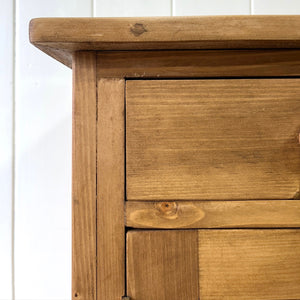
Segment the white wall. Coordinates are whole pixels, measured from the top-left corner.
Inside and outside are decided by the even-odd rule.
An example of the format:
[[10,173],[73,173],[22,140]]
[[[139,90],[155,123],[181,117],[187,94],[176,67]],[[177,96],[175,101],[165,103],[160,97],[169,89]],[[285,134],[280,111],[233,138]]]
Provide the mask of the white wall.
[[0,25],[0,59],[1,63],[0,77],[0,190],[0,300],[14,300],[71,299],[71,70],[58,63],[29,44],[28,37],[28,22],[33,17],[105,16],[145,16],[247,14],[300,14],[300,0],[134,0],[54,0],[45,2],[38,0],[1,0]]
[[13,230],[12,225],[12,219],[13,179],[13,116],[13,109],[14,105],[13,96],[13,63],[14,59],[13,46],[13,34],[14,30],[13,19],[13,4],[11,0],[2,0],[0,14],[0,299],[11,299],[12,295],[12,234]]

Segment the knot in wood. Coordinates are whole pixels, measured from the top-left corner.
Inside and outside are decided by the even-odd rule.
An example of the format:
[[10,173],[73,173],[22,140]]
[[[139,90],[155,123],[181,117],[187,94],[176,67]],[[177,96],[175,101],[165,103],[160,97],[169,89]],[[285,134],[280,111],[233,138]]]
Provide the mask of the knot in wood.
[[174,219],[178,217],[178,207],[176,202],[161,202],[156,204],[156,208],[160,216],[161,216],[165,217],[163,218]]
[[135,24],[130,27],[130,31],[133,35],[137,37],[138,36],[142,35],[143,33],[147,32],[147,31],[143,24],[141,23],[137,23]]

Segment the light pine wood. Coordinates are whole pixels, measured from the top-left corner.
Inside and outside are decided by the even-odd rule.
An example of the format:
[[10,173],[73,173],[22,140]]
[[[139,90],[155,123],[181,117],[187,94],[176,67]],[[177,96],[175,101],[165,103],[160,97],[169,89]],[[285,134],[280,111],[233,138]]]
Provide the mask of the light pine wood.
[[149,78],[185,78],[226,77],[260,77],[267,76],[271,77],[280,76],[300,76],[300,51],[291,49],[281,50],[272,49],[274,50],[212,50],[170,51],[102,51],[97,52],[98,57],[97,62],[97,73],[99,77]]
[[[73,54],[77,51],[72,51],[56,48],[47,47],[43,46],[35,45],[37,48],[49,55],[56,60],[60,62],[70,68],[72,68],[73,64],[72,62],[73,56]],[[81,50],[83,51],[87,51],[88,49],[86,50]]]
[[195,300],[199,299],[198,290],[198,258],[197,231],[129,231],[127,234],[127,290],[129,298],[133,300],[184,300]]
[[72,273],[72,300],[82,299],[97,300],[96,295],[96,55],[92,52],[79,52],[74,55],[73,62],[73,125],[73,144],[72,197],[72,264],[73,268]]
[[[67,64],[71,61],[65,54],[80,50],[133,50],[200,49],[231,49],[281,48],[300,48],[300,34],[298,29],[300,25],[300,16],[202,16],[200,17],[158,17],[112,18],[40,18],[31,20],[29,28],[30,34],[30,41],[46,53]],[[61,49],[63,51],[62,55],[58,54]]]
[[[100,18],[48,18],[32,20],[30,24],[30,40],[35,46],[73,69],[74,88],[73,121],[73,180],[72,299],[91,300],[177,300],[300,299],[300,228],[300,125],[300,79],[286,77],[300,77],[300,43],[300,16],[220,16],[216,17]],[[146,78],[155,80],[129,80]],[[270,79],[264,77],[283,77]]]
[[238,300],[243,299],[247,300],[260,299],[272,300],[279,299],[283,300],[292,299],[300,299],[300,230],[199,230],[199,279],[200,294],[199,296],[201,300],[216,300],[223,299]]
[[[300,230],[275,229],[245,230],[220,230],[134,231],[129,231],[127,235],[127,275],[128,295],[132,300],[183,299],[228,299],[232,300],[237,299],[300,299]],[[195,249],[197,249],[198,257],[195,257]]]
[[[249,299],[270,299],[275,300],[300,299],[300,229],[261,229],[251,230],[247,229],[237,230],[175,230],[129,231],[127,235],[127,275],[128,295],[132,300],[183,299],[194,299],[213,300],[226,299],[230,300]],[[198,255],[198,259],[195,255],[195,248]]]
[[168,229],[191,228],[259,228],[300,227],[300,200],[262,200],[258,201],[176,201],[174,202],[126,201],[126,226],[134,228],[155,228]]
[[100,79],[97,84],[98,94],[97,156],[97,255],[97,300],[120,300],[125,292],[125,241],[124,208],[125,193],[124,191],[125,181],[124,177],[125,171],[124,160],[125,156],[124,135],[124,96],[125,82],[121,79]]
[[234,80],[151,80],[127,81],[126,108],[127,200],[228,200],[293,199],[299,197],[300,167],[300,150],[298,139],[300,128],[300,103],[299,99],[300,87],[300,79],[238,79]]

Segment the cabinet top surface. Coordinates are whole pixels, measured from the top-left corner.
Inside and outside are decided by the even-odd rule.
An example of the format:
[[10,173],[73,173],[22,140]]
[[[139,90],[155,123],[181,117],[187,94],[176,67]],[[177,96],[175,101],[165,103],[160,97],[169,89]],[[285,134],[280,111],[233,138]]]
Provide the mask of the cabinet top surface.
[[193,49],[244,49],[267,48],[300,48],[300,16],[209,16],[187,17],[145,17],[123,18],[39,18],[31,20],[29,27],[30,41],[37,47],[65,64],[70,66],[71,55],[74,51],[87,50],[140,50]]

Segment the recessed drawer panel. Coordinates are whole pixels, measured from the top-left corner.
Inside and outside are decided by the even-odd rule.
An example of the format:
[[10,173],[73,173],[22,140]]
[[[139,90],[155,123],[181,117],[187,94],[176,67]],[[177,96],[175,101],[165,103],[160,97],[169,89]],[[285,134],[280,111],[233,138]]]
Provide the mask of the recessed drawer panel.
[[227,80],[155,80],[127,81],[126,90],[126,144],[127,200],[189,200],[266,199],[299,199],[300,165],[300,147],[299,143],[300,121],[300,79],[232,79]]
[[137,300],[218,300],[222,299],[233,300],[279,299],[283,300],[292,299],[300,299],[300,230],[272,230],[268,229],[258,230],[174,230],[128,231],[127,236],[127,291],[130,299]]

